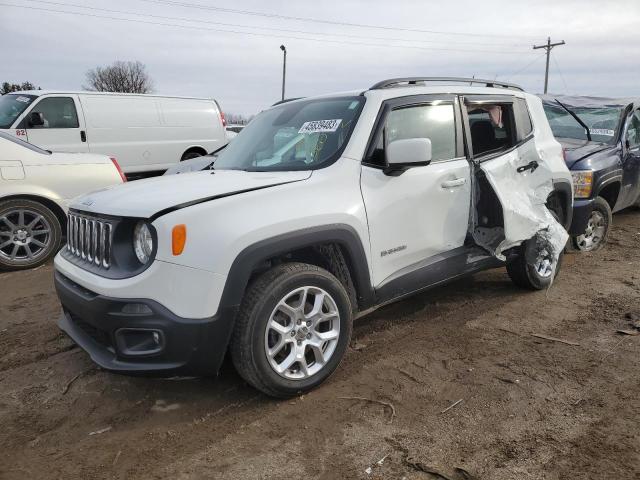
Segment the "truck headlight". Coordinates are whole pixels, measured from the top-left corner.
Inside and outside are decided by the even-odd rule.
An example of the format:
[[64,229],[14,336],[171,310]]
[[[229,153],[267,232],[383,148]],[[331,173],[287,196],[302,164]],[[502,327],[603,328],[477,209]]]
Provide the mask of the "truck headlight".
[[143,265],[148,263],[153,251],[153,244],[154,240],[149,227],[145,221],[139,221],[134,229],[133,242],[134,250],[137,258]]
[[572,171],[571,173],[574,186],[574,198],[589,198],[591,194],[593,186],[593,171]]

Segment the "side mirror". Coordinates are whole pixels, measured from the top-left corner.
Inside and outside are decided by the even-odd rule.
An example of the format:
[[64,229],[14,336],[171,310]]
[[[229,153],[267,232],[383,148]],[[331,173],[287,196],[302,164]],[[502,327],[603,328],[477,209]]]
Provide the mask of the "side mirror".
[[44,121],[44,117],[43,113],[39,112],[31,112],[29,119],[29,125],[33,127],[34,126],[43,126],[45,122]]
[[432,157],[432,144],[430,139],[426,138],[412,138],[410,139],[403,139],[394,141],[387,145],[386,150],[386,158],[388,166],[384,171],[388,174],[399,174],[411,167],[428,165],[431,161]]

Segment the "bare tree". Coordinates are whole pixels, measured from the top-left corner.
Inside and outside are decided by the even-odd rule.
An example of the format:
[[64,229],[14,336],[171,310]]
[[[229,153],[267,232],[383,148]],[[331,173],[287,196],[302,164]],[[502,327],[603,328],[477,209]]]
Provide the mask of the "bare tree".
[[42,89],[39,87],[35,87],[35,85],[27,81],[20,84],[14,84],[7,82],[3,82],[0,88],[0,95],[19,91],[38,90]]
[[153,83],[150,77],[146,71],[145,65],[138,61],[132,62],[115,61],[112,65],[101,67],[97,67],[86,72],[86,78],[87,84],[83,88],[87,90],[105,92],[136,93],[151,93],[153,89]]

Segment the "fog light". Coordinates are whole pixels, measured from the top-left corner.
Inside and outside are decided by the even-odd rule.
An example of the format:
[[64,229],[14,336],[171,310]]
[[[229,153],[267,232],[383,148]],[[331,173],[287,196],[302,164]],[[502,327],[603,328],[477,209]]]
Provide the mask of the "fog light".
[[124,355],[130,356],[151,355],[159,353],[163,350],[165,346],[164,336],[161,330],[148,329],[126,328],[121,328],[115,332],[116,344],[119,352]]
[[125,304],[122,309],[121,312],[125,314],[136,314],[140,315],[145,314],[151,314],[152,311],[147,305],[139,303],[132,303],[128,304]]

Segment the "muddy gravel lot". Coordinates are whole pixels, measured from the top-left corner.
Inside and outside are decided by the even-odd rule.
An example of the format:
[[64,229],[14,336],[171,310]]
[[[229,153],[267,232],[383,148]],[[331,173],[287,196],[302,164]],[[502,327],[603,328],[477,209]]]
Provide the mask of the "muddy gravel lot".
[[640,479],[640,336],[617,334],[620,328],[634,334],[633,318],[640,322],[640,211],[616,214],[608,248],[591,254],[566,255],[561,275],[548,292],[525,292],[513,287],[503,269],[482,273],[381,309],[357,321],[350,351],[334,376],[316,391],[290,401],[275,401],[244,385],[227,361],[217,379],[156,379],[123,377],[95,369],[86,354],[60,333],[55,325],[60,311],[53,288],[51,265],[32,271],[0,274],[0,479],[108,478],[245,479],[290,478],[347,479]]

